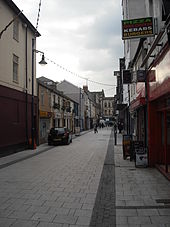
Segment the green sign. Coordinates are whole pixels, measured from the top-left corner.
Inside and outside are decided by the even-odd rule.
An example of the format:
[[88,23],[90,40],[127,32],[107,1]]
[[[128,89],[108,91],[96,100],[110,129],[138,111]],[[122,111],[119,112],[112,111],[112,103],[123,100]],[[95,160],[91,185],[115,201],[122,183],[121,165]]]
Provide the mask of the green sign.
[[153,17],[148,17],[146,18],[142,18],[126,20],[122,20],[122,38],[123,40],[126,39],[138,38],[152,36],[154,35]]

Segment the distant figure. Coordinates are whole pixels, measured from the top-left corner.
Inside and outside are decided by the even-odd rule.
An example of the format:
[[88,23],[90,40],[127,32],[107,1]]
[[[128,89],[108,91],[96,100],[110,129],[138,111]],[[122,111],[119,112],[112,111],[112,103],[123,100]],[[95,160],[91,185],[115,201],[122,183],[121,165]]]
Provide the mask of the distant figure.
[[97,126],[95,123],[94,128],[94,133],[98,133]]
[[118,125],[119,133],[121,133],[123,129],[123,122],[119,122]]

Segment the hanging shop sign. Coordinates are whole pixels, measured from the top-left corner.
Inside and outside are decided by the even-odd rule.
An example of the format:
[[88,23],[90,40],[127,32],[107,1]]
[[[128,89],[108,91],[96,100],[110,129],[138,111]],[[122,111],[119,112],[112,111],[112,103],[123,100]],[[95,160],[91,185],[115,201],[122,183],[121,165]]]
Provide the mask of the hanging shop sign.
[[146,76],[146,70],[137,70],[137,82],[145,82]]
[[152,17],[148,17],[146,18],[142,18],[126,20],[122,20],[122,38],[123,40],[127,39],[138,38],[152,36],[154,35],[154,26],[153,19]]
[[120,71],[114,71],[114,76],[120,76]]
[[130,70],[123,70],[123,84],[130,84],[132,80],[132,75]]

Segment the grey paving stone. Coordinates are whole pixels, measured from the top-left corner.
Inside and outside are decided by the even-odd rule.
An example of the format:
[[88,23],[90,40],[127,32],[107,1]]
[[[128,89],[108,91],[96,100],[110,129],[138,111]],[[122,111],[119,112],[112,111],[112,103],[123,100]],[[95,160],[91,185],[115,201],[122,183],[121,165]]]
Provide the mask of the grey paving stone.
[[31,219],[31,218],[34,214],[34,212],[28,212],[24,211],[26,212],[19,211],[15,211],[13,212],[7,217],[11,218],[15,218],[25,220],[23,219],[27,220]]
[[137,217],[128,217],[128,224],[151,224],[151,222],[150,218],[145,216],[146,217],[135,216]]
[[56,215],[57,214],[51,214],[53,213],[49,214],[36,213],[30,218],[33,220],[44,221],[48,222],[52,222]]
[[132,217],[137,216],[137,210],[135,209],[117,209],[116,212],[116,216],[121,216],[123,217],[134,216]]
[[91,217],[92,213],[92,210],[88,210],[82,209],[84,210],[80,209],[76,209],[74,216],[78,216],[87,217]]
[[62,207],[67,208],[71,208],[69,209],[74,208],[82,208],[82,205],[85,205],[81,203],[69,203],[65,202]]
[[77,225],[82,225],[89,226],[91,218],[92,217],[83,216],[85,217],[80,216],[79,218],[78,216],[78,219],[76,223],[76,225],[79,224]]
[[170,216],[170,208],[166,208],[168,209],[158,209],[159,214],[164,216],[168,215],[166,216]]
[[128,221],[127,217],[123,217],[119,216],[117,217],[116,218],[116,227],[118,225],[122,225],[122,224],[127,226],[128,225]]
[[31,205],[42,206],[45,202],[45,200],[29,199],[28,199],[23,203],[26,204]]
[[49,211],[50,207],[46,206],[40,206],[32,205],[34,206],[29,206],[29,208],[27,208],[28,213],[29,212],[42,213],[47,213]]
[[52,207],[48,210],[49,215],[51,213],[55,213],[57,215],[68,215],[70,210],[70,208],[59,208],[54,206]]
[[2,218],[0,218],[0,227],[9,227],[14,223],[16,222],[16,219]]
[[151,223],[156,224],[170,224],[170,216],[150,216],[151,222]]
[[17,220],[13,225],[12,223],[12,227],[36,227],[37,226],[39,222],[37,221],[25,221]]
[[58,215],[54,218],[53,222],[55,223],[56,221],[56,223],[67,224],[76,224],[77,220],[77,217],[65,215]]
[[63,224],[59,224],[55,223],[43,222],[41,220],[37,226],[38,227],[63,227]]
[[137,209],[137,212],[138,216],[159,216],[158,210],[156,209]]

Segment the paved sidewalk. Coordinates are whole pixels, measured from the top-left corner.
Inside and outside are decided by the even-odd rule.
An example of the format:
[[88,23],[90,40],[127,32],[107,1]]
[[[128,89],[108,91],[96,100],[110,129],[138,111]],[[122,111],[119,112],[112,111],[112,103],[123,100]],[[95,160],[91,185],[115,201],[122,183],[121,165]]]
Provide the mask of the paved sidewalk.
[[136,168],[134,162],[129,160],[124,160],[122,153],[122,138],[121,134],[118,134],[118,141],[117,146],[114,146],[115,160],[115,173],[116,195],[116,227],[170,227],[170,182],[155,168]]
[[[39,154],[47,151],[54,148],[52,147],[54,146],[50,146],[46,143],[45,143],[38,146],[34,150],[30,149],[25,150],[12,154],[5,157],[1,157],[0,160],[0,169],[1,169],[8,166],[21,161],[24,160],[28,159]],[[82,131],[80,134],[80,136],[91,131],[92,130],[87,130],[89,131]],[[74,134],[73,135],[73,139],[80,137]]]

